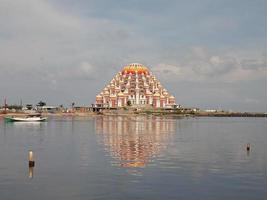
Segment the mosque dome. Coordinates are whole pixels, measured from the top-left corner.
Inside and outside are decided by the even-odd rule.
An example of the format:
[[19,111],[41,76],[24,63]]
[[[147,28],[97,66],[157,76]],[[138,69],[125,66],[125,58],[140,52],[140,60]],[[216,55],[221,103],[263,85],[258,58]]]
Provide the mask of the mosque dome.
[[145,74],[149,74],[149,71],[147,67],[141,64],[137,63],[131,63],[131,64],[124,66],[124,68],[122,70],[122,74],[136,74],[134,73],[143,74],[141,73]]
[[120,91],[118,94],[118,96],[124,96],[123,92]]
[[95,97],[99,99],[100,98],[101,98],[103,97],[99,94]]

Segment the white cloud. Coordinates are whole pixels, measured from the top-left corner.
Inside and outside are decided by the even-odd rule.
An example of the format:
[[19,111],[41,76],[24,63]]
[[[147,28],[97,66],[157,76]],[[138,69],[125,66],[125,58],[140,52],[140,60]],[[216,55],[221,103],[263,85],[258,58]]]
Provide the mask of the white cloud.
[[235,58],[222,55],[214,55],[209,53],[202,48],[198,47],[192,49],[192,51],[187,52],[186,56],[187,60],[181,62],[176,64],[171,65],[166,63],[159,64],[152,68],[152,72],[153,71],[163,78],[170,79],[184,80],[191,81],[200,81],[211,80],[213,79],[217,81],[218,79],[223,80],[225,76],[229,75],[233,71],[239,66]]
[[164,63],[160,64],[159,64],[151,68],[152,72],[159,74],[164,74],[162,75],[167,76],[171,75],[174,76],[178,76],[178,77],[182,75],[183,75],[182,69],[181,67],[167,64],[162,64]]
[[93,71],[93,67],[90,63],[86,62],[82,62],[80,66],[80,69],[78,69],[82,72],[80,73],[91,74]]
[[245,59],[241,61],[241,65],[243,69],[252,70],[262,70],[267,69],[267,56],[262,56],[264,57],[256,58]]
[[94,68],[93,65],[86,61],[82,61],[78,66],[68,67],[70,68],[64,68],[64,71],[57,74],[57,77],[63,80],[67,79],[72,80],[74,79],[79,80],[89,79],[93,79],[97,76]]
[[170,80],[185,81],[193,81],[210,82],[215,81],[226,82],[245,81],[267,79],[267,74],[266,57],[260,57],[257,59],[250,59],[247,57],[241,56],[234,52],[229,52],[227,51],[222,53],[210,52],[206,49],[199,47],[193,47],[191,51],[187,51],[184,57],[187,59],[178,61],[174,64],[169,64],[168,62],[155,65],[151,70],[160,77],[160,79]]
[[258,99],[252,98],[245,98],[244,102],[245,100],[245,103],[252,104],[258,104],[260,101]]

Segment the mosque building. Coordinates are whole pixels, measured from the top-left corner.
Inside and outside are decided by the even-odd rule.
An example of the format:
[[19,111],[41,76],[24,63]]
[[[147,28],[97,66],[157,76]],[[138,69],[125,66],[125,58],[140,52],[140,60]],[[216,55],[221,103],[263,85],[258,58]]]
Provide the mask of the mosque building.
[[176,105],[175,102],[175,97],[170,94],[161,84],[157,78],[151,73],[147,67],[141,64],[137,63],[133,63],[126,66],[119,72],[115,76],[107,86],[96,96],[96,100],[95,104],[100,107],[115,108],[119,108],[127,106],[139,107],[164,108],[172,108]]

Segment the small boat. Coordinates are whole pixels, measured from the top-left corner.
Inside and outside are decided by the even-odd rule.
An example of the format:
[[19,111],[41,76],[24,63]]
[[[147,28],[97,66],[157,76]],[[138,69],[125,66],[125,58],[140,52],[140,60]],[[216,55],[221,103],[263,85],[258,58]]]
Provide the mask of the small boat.
[[19,117],[11,116],[5,117],[5,121],[8,122],[37,122],[46,121],[47,119],[47,117],[40,116],[42,115],[40,114],[30,114],[24,117]]

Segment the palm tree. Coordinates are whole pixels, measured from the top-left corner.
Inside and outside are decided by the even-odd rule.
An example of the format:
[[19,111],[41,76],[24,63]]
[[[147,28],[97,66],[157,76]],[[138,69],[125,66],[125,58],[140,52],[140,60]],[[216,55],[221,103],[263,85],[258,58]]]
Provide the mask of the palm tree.
[[72,108],[72,112],[74,112],[74,110],[75,102],[72,102],[71,104]]

